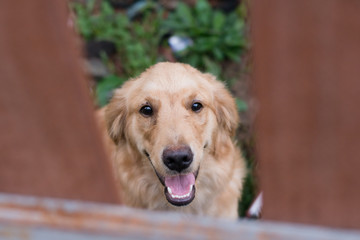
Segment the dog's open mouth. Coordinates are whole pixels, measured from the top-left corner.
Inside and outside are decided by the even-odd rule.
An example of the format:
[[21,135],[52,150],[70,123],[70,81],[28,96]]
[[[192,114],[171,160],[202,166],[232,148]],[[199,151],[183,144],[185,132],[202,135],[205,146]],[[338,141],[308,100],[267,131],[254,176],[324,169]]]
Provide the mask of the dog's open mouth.
[[195,197],[195,192],[196,190],[195,185],[195,181],[198,175],[199,169],[194,173],[181,174],[170,176],[166,176],[164,177],[159,174],[152,163],[150,156],[146,150],[144,153],[149,160],[154,170],[160,181],[165,187],[164,191],[167,201],[172,204],[176,206],[183,206],[187,205],[192,202]]
[[183,206],[188,204],[192,202],[195,197],[195,176],[193,173],[189,173],[185,175],[183,175],[169,176],[164,178],[165,192],[166,199],[172,204],[178,206]]

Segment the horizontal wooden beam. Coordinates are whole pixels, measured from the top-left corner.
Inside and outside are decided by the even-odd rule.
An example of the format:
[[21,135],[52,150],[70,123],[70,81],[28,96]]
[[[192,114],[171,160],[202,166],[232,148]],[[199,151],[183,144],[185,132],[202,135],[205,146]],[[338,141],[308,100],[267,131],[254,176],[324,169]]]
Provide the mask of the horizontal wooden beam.
[[0,194],[0,239],[7,239],[97,239],[196,239],[239,239],[248,240],[259,239],[280,240],[284,239],[303,240],[318,240],[322,239],[333,240],[353,240],[360,239],[360,231],[349,231],[301,225],[274,223],[268,222],[243,220],[236,222],[165,212],[154,212],[128,208],[120,206],[64,200],[4,194]]

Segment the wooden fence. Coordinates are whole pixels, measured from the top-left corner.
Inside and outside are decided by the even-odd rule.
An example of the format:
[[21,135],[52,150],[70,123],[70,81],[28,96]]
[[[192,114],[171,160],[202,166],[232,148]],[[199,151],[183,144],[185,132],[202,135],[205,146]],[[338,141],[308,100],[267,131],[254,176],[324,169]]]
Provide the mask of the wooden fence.
[[57,0],[53,1],[42,0],[18,2],[6,0],[0,2],[0,150],[0,191],[45,196],[97,201],[114,203],[118,201],[108,162],[101,144],[101,140],[97,131],[92,107],[87,88],[87,80],[82,70],[80,59],[80,47],[67,24],[68,16],[66,1]]
[[274,0],[276,1],[253,0],[253,31],[255,82],[254,90],[258,99],[259,109],[256,126],[261,185],[264,191],[264,208],[263,215],[265,219],[288,221],[343,227],[360,228],[360,173],[360,113],[359,109],[360,93],[360,1],[336,0],[298,1]]
[[155,240],[170,239],[176,240],[185,239],[209,239],[213,240],[236,239],[253,240],[258,239],[265,240],[340,240],[358,240],[360,236],[360,231],[353,231],[310,226],[268,222],[264,221],[251,221],[241,220],[237,222],[199,217],[187,217],[171,212],[153,212],[105,204],[96,204],[65,200],[56,200],[52,199],[0,194],[0,239],[39,240],[51,240],[108,239],[151,239]]
[[[260,166],[259,177],[264,195],[263,219],[320,225],[341,228],[360,229],[360,174],[360,129],[357,125],[360,121],[360,112],[357,108],[360,101],[360,2],[355,0],[321,0],[317,1],[253,0],[251,4],[252,29],[254,56],[254,90],[258,107],[256,126],[257,155]],[[61,0],[13,1],[5,0],[0,3],[0,192],[90,201],[104,203],[119,203],[111,171],[97,131],[84,73],[81,69],[79,43],[66,24],[68,17],[66,2]],[[359,239],[359,232],[285,225],[262,222],[219,223],[205,218],[198,218],[176,221],[179,215],[144,212],[116,207],[67,202],[61,203],[48,199],[22,197],[21,201],[14,195],[2,194],[0,198],[0,238],[35,238],[39,236],[55,236],[59,239],[72,239],[76,237],[95,238],[90,226],[111,240],[115,236],[137,238],[145,238],[150,233],[160,237],[173,236],[192,239],[218,237],[254,239]],[[86,217],[79,220],[78,207]],[[185,235],[189,228],[195,234]],[[73,230],[72,225],[80,227],[77,231]],[[110,224],[111,229],[103,228],[106,224]],[[55,210],[50,207],[59,205]]]

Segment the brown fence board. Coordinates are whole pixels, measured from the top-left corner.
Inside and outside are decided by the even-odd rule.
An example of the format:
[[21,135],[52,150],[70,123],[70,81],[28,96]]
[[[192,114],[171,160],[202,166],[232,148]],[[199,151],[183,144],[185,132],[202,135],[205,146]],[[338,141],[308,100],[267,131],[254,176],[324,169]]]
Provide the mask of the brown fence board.
[[327,0],[317,1],[293,1],[277,0],[273,1],[255,0],[252,5],[255,79],[255,91],[258,99],[259,109],[256,125],[258,157],[260,164],[259,174],[264,192],[264,205],[263,215],[265,219],[280,220],[341,227],[360,228],[360,176],[359,172],[360,168],[360,113],[359,109],[360,97],[360,1]]
[[285,224],[257,221],[248,221],[242,220],[237,222],[194,216],[184,215],[168,212],[164,213],[138,210],[119,206],[99,204],[92,204],[73,201],[63,201],[44,198],[38,198],[0,194],[0,239],[59,239],[63,240],[68,239],[154,239],[158,240],[165,239],[232,239],[253,240],[257,239],[278,240],[340,240],[356,240],[360,238],[360,232],[298,225]]
[[20,2],[7,0],[0,2],[0,164],[0,192],[7,192],[107,202],[118,202],[110,169],[96,127],[91,102],[89,96],[85,77],[80,64],[80,51],[73,33],[67,25],[68,19],[66,1],[59,0],[49,1],[45,0]]

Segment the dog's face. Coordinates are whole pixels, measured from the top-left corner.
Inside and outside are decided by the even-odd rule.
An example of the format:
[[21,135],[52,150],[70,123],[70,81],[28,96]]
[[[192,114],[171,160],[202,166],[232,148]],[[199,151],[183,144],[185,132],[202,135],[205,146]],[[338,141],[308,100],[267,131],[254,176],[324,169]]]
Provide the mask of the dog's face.
[[205,156],[214,150],[214,143],[220,134],[230,135],[234,134],[238,119],[234,101],[222,84],[215,80],[213,76],[201,73],[188,65],[176,63],[159,63],[146,71],[138,78],[127,82],[121,89],[117,90],[111,102],[108,106],[106,118],[110,135],[117,144],[129,144],[141,154],[148,159],[148,164],[151,164],[160,181],[153,184],[163,184],[166,198],[173,205],[180,206],[189,204],[195,197],[196,179],[201,165]]

